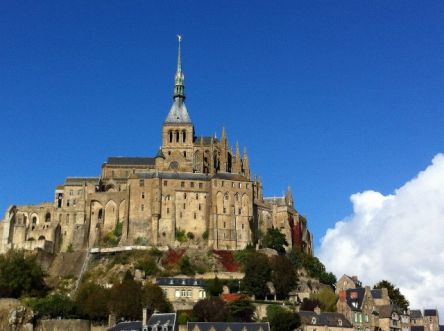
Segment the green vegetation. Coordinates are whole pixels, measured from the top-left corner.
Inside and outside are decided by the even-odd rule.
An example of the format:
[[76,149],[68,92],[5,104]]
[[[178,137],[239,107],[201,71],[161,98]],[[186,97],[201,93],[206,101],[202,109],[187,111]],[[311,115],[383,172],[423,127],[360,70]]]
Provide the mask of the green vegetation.
[[181,257],[179,263],[180,273],[183,274],[191,276],[195,275],[195,268],[190,261],[189,257],[185,255]]
[[207,298],[199,301],[194,305],[192,313],[192,321],[211,322],[222,322],[227,321],[229,316],[229,312],[224,301],[218,297],[214,297],[210,298]]
[[268,248],[274,249],[275,250],[280,254],[285,254],[285,247],[288,246],[288,242],[287,242],[284,234],[282,233],[277,229],[273,228],[269,228],[266,233],[262,240],[262,245]]
[[181,325],[186,325],[189,320],[190,322],[190,317],[186,312],[182,312],[180,313],[179,314],[177,320],[178,320],[178,324]]
[[39,265],[37,264],[35,256],[31,255],[27,255],[22,251],[9,250],[6,254],[0,256],[0,297],[9,297],[18,298],[22,296],[42,296],[46,294],[47,289],[44,280],[44,273]]
[[285,256],[275,256],[271,258],[271,262],[272,274],[271,280],[273,283],[276,291],[277,299],[283,299],[287,298],[290,291],[296,287],[297,283],[297,277],[296,272],[291,263],[289,259]]
[[329,285],[332,287],[336,284],[336,278],[334,274],[330,272],[327,272],[325,266],[321,263],[317,257],[309,255],[298,249],[293,248],[287,255],[293,266],[297,270],[304,268],[308,273],[309,277],[317,278],[321,283]]
[[254,252],[246,261],[245,266],[245,274],[244,278],[242,282],[242,290],[250,294],[255,295],[256,298],[264,298],[268,293],[268,288],[266,283],[271,280],[271,272],[272,272],[267,256],[263,254]]
[[228,303],[227,307],[228,307],[230,321],[239,322],[252,322],[254,313],[255,312],[255,308],[251,301],[246,298],[242,298],[242,299]]
[[209,236],[208,230],[205,230],[202,234],[202,238],[205,240],[209,239],[208,238],[208,234]]
[[43,298],[36,299],[32,299],[27,302],[32,308],[35,314],[40,318],[50,319],[53,318],[77,318],[79,315],[77,306],[72,299],[65,295],[56,293]]
[[100,246],[103,247],[113,247],[117,246],[121,238],[123,226],[123,222],[117,222],[115,227],[113,231],[108,233],[102,238]]
[[333,312],[337,311],[336,310],[336,304],[338,300],[338,296],[334,293],[332,289],[326,287],[321,289],[318,293],[312,294],[311,298],[317,300],[322,311]]
[[300,321],[300,317],[298,314],[291,311],[281,306],[275,305],[269,305],[267,308],[267,316],[266,320],[268,320],[270,324],[271,331],[292,331],[300,326],[301,322]]
[[159,269],[156,262],[155,258],[152,257],[148,255],[139,260],[135,263],[135,268],[144,271],[146,276],[151,275],[157,275],[160,270]]
[[187,239],[185,231],[180,229],[181,228],[176,228],[175,235],[175,239],[181,243],[183,243],[187,241]]
[[148,240],[144,237],[137,237],[134,242],[135,245],[142,246],[148,246]]
[[405,297],[395,285],[386,280],[381,280],[376,284],[374,285],[374,289],[378,289],[387,288],[389,297],[390,297],[391,302],[392,300],[396,305],[404,310],[407,310],[409,306],[409,302]]

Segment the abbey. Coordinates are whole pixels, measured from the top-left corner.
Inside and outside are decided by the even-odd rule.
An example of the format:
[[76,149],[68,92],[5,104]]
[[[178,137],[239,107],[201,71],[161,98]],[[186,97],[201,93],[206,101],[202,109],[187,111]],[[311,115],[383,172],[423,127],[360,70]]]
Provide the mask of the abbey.
[[285,196],[276,198],[263,198],[261,180],[251,176],[249,160],[245,148],[241,154],[237,143],[233,152],[224,128],[219,139],[211,136],[197,136],[185,104],[184,77],[181,64],[180,40],[172,106],[162,126],[162,146],[155,157],[109,157],[102,167],[100,177],[67,177],[63,185],[56,187],[53,201],[36,205],[13,206],[9,207],[0,226],[0,253],[12,248],[32,250],[38,248],[52,253],[74,249],[79,250],[100,246],[102,240],[117,227],[122,229],[118,246],[132,245],[171,246],[177,245],[176,236],[178,231],[188,234],[189,239],[209,248],[235,250],[258,241],[268,228],[277,228],[285,235],[290,246],[296,246],[312,254],[312,237],[307,228],[306,220],[295,210],[290,188]]

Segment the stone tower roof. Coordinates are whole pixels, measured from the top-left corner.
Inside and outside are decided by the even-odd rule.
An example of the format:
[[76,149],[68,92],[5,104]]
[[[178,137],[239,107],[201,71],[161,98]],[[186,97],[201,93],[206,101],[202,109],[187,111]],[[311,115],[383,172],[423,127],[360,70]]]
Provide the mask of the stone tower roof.
[[180,124],[187,123],[191,124],[192,122],[188,113],[184,102],[182,98],[175,98],[167,117],[165,121],[165,123],[172,124]]

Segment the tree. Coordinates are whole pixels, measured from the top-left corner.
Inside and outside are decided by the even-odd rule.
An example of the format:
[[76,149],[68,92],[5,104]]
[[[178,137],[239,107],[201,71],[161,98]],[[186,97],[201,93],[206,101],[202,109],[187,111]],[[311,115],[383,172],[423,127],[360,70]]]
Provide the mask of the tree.
[[283,254],[285,253],[285,247],[283,246],[288,246],[288,242],[286,240],[285,235],[281,233],[278,229],[273,228],[269,228],[266,233],[262,240],[262,243],[265,247],[273,249],[277,251],[278,253]]
[[210,296],[218,296],[222,293],[223,289],[223,284],[219,279],[217,276],[214,279],[206,281],[206,291],[209,295]]
[[268,289],[267,284],[271,279],[271,270],[267,256],[263,254],[259,253],[255,253],[248,260],[245,265],[245,275],[242,284],[242,289],[246,292],[260,298],[264,298],[268,293]]
[[268,320],[270,324],[271,331],[292,331],[300,326],[300,316],[297,314],[292,312],[281,306],[275,305],[269,305],[267,308],[267,316],[266,320]]
[[242,299],[228,303],[228,307],[230,319],[231,320],[235,322],[251,322],[255,311],[255,308],[251,302],[251,301],[246,298],[242,298]]
[[36,257],[32,255],[27,255],[22,251],[9,250],[6,254],[0,256],[0,297],[12,297],[17,298],[24,295],[29,296],[41,296],[45,294],[47,290],[44,280],[44,272],[36,261]]
[[134,280],[129,272],[127,272],[121,284],[114,285],[110,292],[110,302],[109,306],[111,312],[115,314],[118,319],[122,318],[130,320],[135,320],[140,319],[141,312],[143,307],[143,296],[142,285]]
[[142,303],[144,307],[148,307],[150,311],[154,312],[156,310],[161,313],[168,313],[173,311],[173,307],[166,297],[162,289],[158,285],[154,284],[146,283],[143,288],[143,294]]
[[319,307],[320,307],[322,311],[333,312],[337,311],[336,310],[336,305],[338,298],[338,296],[334,293],[332,289],[328,287],[324,287],[317,293],[311,295],[312,299],[318,300],[320,304]]
[[288,293],[296,286],[297,280],[297,276],[295,271],[289,259],[285,256],[275,256],[271,259],[272,277],[272,281],[276,290],[277,297],[280,299],[284,299],[288,297]]
[[271,331],[292,331],[299,327],[301,323],[300,322],[300,318],[299,314],[291,312],[292,311],[288,311],[284,312],[281,312],[276,314],[273,319],[269,321],[270,323],[270,327]]
[[374,285],[374,289],[378,289],[387,288],[388,294],[390,298],[391,301],[404,310],[407,310],[409,306],[409,302],[405,297],[395,285],[386,280],[381,280],[376,284]]
[[77,295],[76,299],[76,303],[79,309],[80,314],[86,318],[91,320],[98,321],[107,321],[109,313],[110,297],[110,290],[104,288],[96,284],[91,282],[87,282],[82,284],[79,289]]
[[180,272],[183,274],[193,276],[191,275],[195,275],[195,272],[193,266],[190,261],[189,257],[185,255],[180,259],[179,264]]
[[31,303],[32,308],[37,314],[40,318],[66,318],[64,319],[72,318],[76,318],[79,316],[77,307],[75,303],[72,299],[65,295],[61,294],[53,294],[41,299],[37,299]]
[[229,312],[224,301],[217,297],[214,297],[201,300],[194,305],[192,314],[193,320],[197,321],[208,322],[223,322],[227,320],[229,315]]

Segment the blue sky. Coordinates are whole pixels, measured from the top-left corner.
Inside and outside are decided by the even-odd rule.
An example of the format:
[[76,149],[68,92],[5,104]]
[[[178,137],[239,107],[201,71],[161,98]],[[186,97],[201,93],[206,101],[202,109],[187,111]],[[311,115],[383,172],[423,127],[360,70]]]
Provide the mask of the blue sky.
[[188,109],[198,134],[220,134],[222,126],[226,127],[229,139],[247,147],[253,172],[262,176],[266,195],[281,195],[288,185],[292,186],[297,209],[307,216],[317,244],[326,229],[353,212],[349,195],[371,188],[387,195],[427,166],[435,154],[443,151],[444,133],[444,2],[436,1],[203,1],[82,1],[71,2],[2,1],[0,5],[0,132],[1,170],[0,209],[3,214],[9,204],[35,203],[52,200],[54,187],[62,183],[66,176],[99,176],[101,165],[108,156],[152,156],[159,149],[161,126],[171,104],[176,56],[176,33],[183,34],[183,59]]

